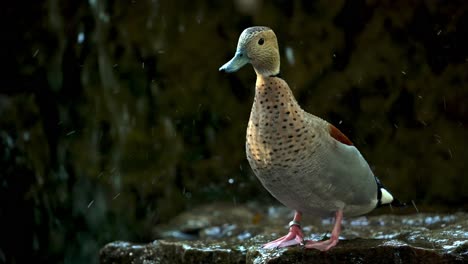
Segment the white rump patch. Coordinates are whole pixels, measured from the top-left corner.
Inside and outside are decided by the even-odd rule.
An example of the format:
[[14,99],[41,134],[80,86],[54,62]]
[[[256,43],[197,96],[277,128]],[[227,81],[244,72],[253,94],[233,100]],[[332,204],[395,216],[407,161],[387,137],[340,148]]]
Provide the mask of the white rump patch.
[[381,200],[381,204],[389,204],[394,200],[393,196],[385,189],[383,188],[379,189],[381,190],[381,195],[382,193]]

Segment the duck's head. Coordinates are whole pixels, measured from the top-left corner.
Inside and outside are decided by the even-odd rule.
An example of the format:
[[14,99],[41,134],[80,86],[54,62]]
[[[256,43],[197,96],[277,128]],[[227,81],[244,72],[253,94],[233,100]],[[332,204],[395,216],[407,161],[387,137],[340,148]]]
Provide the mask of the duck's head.
[[230,72],[235,72],[248,63],[252,64],[257,74],[264,76],[273,76],[279,74],[280,68],[280,59],[278,45],[276,35],[270,28],[257,26],[248,28],[243,31],[239,38],[236,52],[234,57],[227,63],[220,67],[219,71]]

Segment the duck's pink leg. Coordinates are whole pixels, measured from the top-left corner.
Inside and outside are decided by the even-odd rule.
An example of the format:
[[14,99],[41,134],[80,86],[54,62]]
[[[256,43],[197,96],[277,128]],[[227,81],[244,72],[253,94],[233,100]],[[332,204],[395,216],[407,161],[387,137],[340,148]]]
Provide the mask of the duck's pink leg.
[[298,244],[303,244],[304,240],[304,236],[300,225],[302,214],[301,212],[297,211],[296,211],[293,219],[289,224],[289,233],[286,235],[282,237],[268,243],[263,246],[265,248],[277,248],[286,247]]
[[341,225],[343,217],[343,211],[339,209],[336,213],[335,217],[335,221],[334,225],[330,239],[323,241],[308,241],[306,245],[304,246],[307,248],[312,248],[317,249],[321,251],[326,251],[332,248],[338,243],[341,230]]

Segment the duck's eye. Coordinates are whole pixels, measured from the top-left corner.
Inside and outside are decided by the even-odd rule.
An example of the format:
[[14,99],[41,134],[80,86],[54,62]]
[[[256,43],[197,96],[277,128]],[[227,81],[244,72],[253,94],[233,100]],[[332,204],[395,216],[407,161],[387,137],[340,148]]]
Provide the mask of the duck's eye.
[[263,45],[264,43],[264,39],[262,38],[260,38],[258,42],[259,45]]

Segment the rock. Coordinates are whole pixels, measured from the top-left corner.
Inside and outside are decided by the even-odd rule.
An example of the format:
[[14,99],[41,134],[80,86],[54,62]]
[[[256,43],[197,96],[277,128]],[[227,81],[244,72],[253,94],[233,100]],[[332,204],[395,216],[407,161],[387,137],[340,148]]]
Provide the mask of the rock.
[[[100,264],[146,263],[253,263],[358,263],[468,263],[468,213],[442,214],[383,215],[345,219],[341,240],[337,247],[327,252],[305,249],[299,246],[280,249],[262,249],[261,245],[286,232],[285,225],[291,214],[282,207],[272,207],[260,211],[256,205],[238,206],[233,207],[221,204],[214,204],[201,207],[179,215],[171,224],[156,227],[155,234],[159,234],[160,239],[148,244],[137,244],[119,241],[107,244],[100,252]],[[332,224],[331,219],[325,219],[312,225],[305,224],[303,228],[308,239],[320,240],[327,236]]]

